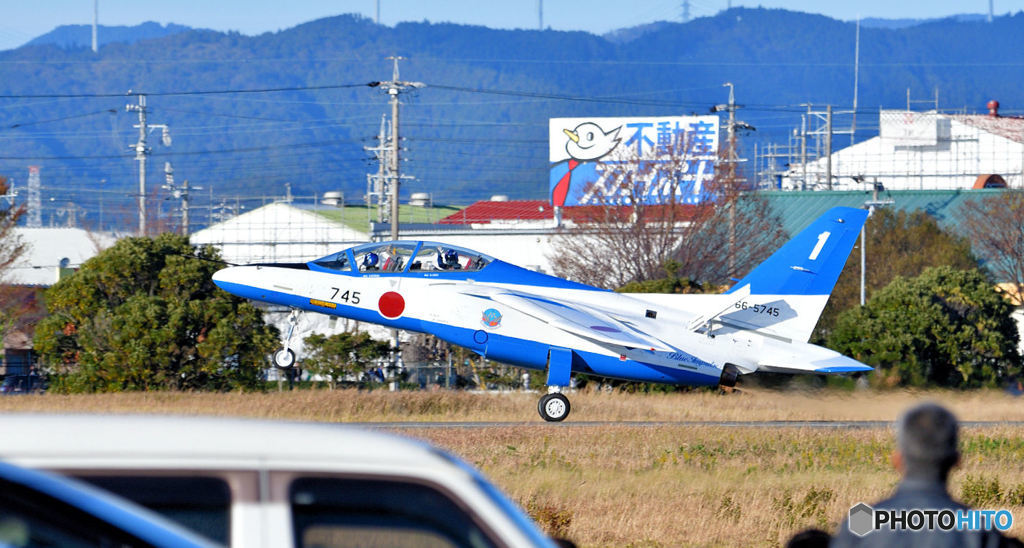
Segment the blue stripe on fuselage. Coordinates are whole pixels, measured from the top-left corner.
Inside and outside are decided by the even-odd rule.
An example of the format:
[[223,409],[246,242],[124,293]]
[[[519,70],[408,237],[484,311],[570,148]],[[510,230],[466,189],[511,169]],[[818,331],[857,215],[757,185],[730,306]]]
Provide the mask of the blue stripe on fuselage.
[[[405,317],[392,320],[385,319],[377,310],[361,308],[338,303],[336,309],[312,306],[309,298],[281,292],[228,282],[214,282],[223,290],[240,297],[378,324],[388,327],[432,334],[450,343],[467,348],[490,359],[530,369],[542,370],[546,368],[548,351],[551,345],[530,340],[511,337],[488,331],[470,329]],[[632,381],[651,382],[697,386],[716,385],[719,381],[718,377],[672,368],[649,364],[629,359],[624,360],[603,354],[573,350],[572,372]],[[479,333],[487,333],[484,342],[477,342],[483,338]]]

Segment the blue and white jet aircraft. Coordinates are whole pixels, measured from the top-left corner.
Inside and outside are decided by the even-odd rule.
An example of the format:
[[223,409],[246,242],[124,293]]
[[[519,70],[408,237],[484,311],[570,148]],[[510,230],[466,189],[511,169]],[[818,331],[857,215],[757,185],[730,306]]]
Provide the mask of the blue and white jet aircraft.
[[[468,249],[429,241],[391,241],[359,245],[307,263],[234,266],[218,271],[212,279],[221,289],[244,298],[430,334],[494,360],[546,372],[549,392],[540,399],[538,411],[546,421],[563,421],[570,412],[570,402],[561,392],[574,372],[623,380],[687,385],[734,385],[738,376],[759,371],[793,373],[845,373],[871,371],[870,367],[838,353],[807,342],[863,226],[868,211],[850,208],[834,208],[825,213],[723,294],[705,295],[617,293],[524,269]],[[280,367],[290,367],[296,360],[286,341],[273,360]]]

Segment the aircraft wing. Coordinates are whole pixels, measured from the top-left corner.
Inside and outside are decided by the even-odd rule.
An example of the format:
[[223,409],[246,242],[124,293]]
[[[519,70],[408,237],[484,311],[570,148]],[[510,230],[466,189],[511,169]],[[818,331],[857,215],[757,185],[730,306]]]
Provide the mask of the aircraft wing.
[[545,297],[541,297],[519,292],[498,292],[488,296],[493,300],[547,323],[559,329],[604,345],[671,352],[676,350],[656,338],[639,331],[623,323],[596,309],[574,303],[568,303]]

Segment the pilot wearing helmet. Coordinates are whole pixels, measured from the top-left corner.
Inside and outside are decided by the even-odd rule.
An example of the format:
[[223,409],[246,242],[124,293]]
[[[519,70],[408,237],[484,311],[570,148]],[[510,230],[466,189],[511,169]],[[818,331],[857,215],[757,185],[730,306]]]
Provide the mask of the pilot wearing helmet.
[[363,258],[360,270],[365,272],[368,271],[379,271],[379,258],[377,254],[373,252],[368,252]]
[[446,249],[438,254],[437,261],[440,269],[445,270],[460,269],[459,258],[458,252],[452,249]]

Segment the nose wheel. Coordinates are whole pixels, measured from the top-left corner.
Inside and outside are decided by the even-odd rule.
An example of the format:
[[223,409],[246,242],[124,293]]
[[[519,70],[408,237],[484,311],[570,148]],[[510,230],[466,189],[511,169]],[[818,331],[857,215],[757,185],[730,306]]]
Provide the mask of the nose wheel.
[[289,327],[283,344],[283,348],[277,351],[273,356],[274,365],[282,369],[287,369],[293,367],[296,361],[296,354],[289,348],[290,341],[295,329],[300,311],[297,309],[292,309],[288,318]]
[[296,357],[293,351],[289,348],[282,348],[274,354],[273,359],[275,366],[282,369],[286,369],[292,367],[296,361]]
[[568,415],[571,409],[569,401],[567,397],[560,393],[550,393],[543,396],[540,400],[538,406],[538,411],[540,415],[545,421],[552,422],[559,422],[564,420]]

